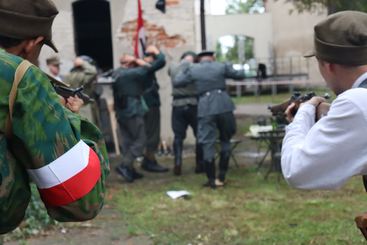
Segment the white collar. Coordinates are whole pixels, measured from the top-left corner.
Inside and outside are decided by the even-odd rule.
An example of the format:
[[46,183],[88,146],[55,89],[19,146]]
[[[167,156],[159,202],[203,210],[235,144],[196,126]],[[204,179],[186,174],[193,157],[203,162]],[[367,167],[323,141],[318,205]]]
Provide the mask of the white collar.
[[352,87],[353,88],[358,88],[361,84],[361,83],[367,79],[367,72],[365,72],[365,73],[358,77],[356,81],[354,83]]

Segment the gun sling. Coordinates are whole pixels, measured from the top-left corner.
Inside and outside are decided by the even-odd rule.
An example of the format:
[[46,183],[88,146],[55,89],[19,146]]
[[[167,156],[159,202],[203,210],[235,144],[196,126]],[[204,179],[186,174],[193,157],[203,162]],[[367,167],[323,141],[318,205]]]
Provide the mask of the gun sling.
[[13,108],[15,101],[17,93],[17,89],[20,82],[24,76],[29,67],[32,65],[29,61],[25,60],[23,60],[19,65],[16,70],[14,77],[14,79],[11,90],[9,94],[9,113],[7,117],[5,128],[5,134],[8,139],[12,137],[12,122]]

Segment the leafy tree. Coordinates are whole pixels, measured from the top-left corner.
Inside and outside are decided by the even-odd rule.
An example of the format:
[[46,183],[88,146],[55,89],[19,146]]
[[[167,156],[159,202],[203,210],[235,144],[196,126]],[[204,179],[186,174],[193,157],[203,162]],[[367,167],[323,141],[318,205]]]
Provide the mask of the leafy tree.
[[[233,63],[241,63],[239,57],[239,51],[240,53],[239,47],[240,37],[236,35],[233,36],[234,40],[234,45],[230,47],[227,47],[227,50],[224,54],[222,51],[222,45],[220,41],[217,42],[216,47],[216,56],[217,60],[222,61],[229,61]],[[254,39],[250,37],[246,37],[244,41],[244,53],[245,61],[254,58],[254,51],[253,53],[254,45]]]
[[260,13],[260,11],[264,6],[263,0],[231,0],[229,4],[227,5],[226,10],[226,14],[234,14],[253,13]]
[[286,2],[290,2],[294,4],[295,8],[299,12],[305,12],[303,11],[314,12],[320,10],[320,8],[325,7],[327,8],[329,14],[345,10],[357,10],[365,12],[367,12],[367,1],[365,0],[286,0]]
[[216,59],[219,61],[224,61],[225,59],[223,52],[222,54],[221,43],[218,41],[216,44]]

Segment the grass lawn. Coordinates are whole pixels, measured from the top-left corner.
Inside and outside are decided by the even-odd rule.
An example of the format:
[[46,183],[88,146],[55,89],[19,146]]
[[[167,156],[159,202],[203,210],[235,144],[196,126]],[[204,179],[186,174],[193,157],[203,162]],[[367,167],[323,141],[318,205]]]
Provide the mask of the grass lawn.
[[[278,183],[276,172],[266,181],[263,177],[263,173],[256,172],[254,166],[247,167],[243,166],[240,169],[232,167],[229,173],[228,183],[225,188],[214,190],[200,187],[205,180],[205,176],[192,174],[192,169],[186,171],[185,175],[177,178],[170,175],[159,179],[159,175],[148,176],[149,180],[144,180],[130,185],[122,184],[120,190],[113,200],[128,225],[128,231],[131,236],[138,235],[149,235],[155,244],[256,244],[364,244],[364,239],[355,226],[354,221],[355,215],[367,210],[367,196],[364,191],[361,178],[353,178],[343,189],[335,191],[302,191],[289,188],[282,178]],[[169,190],[188,190],[193,194],[190,199],[172,200],[164,193]]]
[[[271,173],[269,180],[264,180],[264,173],[267,169],[257,172],[253,159],[237,155],[241,168],[235,168],[232,162],[228,177],[228,184],[223,188],[212,190],[201,186],[206,180],[206,176],[193,174],[194,157],[186,158],[183,171],[183,176],[175,177],[170,173],[162,174],[146,174],[145,178],[132,184],[121,184],[111,201],[113,205],[120,211],[127,224],[128,232],[131,236],[145,235],[150,237],[154,244],[196,245],[237,244],[280,244],[365,244],[365,240],[355,225],[354,220],[355,216],[367,210],[367,195],[364,190],[361,178],[357,177],[350,180],[342,189],[334,191],[305,191],[293,189],[287,185],[280,175],[279,182],[277,173]],[[190,199],[172,200],[164,193],[169,190],[187,190],[193,194]],[[237,118],[239,133],[238,137],[244,134],[246,125],[252,122],[253,118],[241,117]],[[238,151],[253,151],[257,146],[250,140],[245,138]],[[172,158],[158,159],[169,167],[172,163]]]
[[[277,173],[271,174],[269,180],[264,180],[265,168],[259,173],[253,163],[254,159],[238,156],[240,168],[235,168],[232,163],[228,176],[228,182],[225,187],[214,190],[201,187],[207,178],[203,175],[193,174],[194,157],[185,158],[183,176],[177,177],[173,176],[171,172],[163,174],[152,174],[144,173],[146,177],[131,184],[112,182],[113,194],[107,203],[117,209],[126,225],[128,235],[132,237],[148,236],[153,244],[166,245],[217,245],[277,244],[281,245],[288,244],[365,244],[364,238],[356,227],[354,221],[355,216],[367,210],[367,195],[364,191],[361,179],[357,177],[348,182],[341,190],[333,191],[303,191],[290,188],[280,176],[279,182]],[[263,95],[259,97],[247,96],[235,99],[236,104],[251,103],[279,103],[290,98],[290,93],[282,93],[275,96],[269,95]],[[172,200],[165,193],[170,190],[186,190],[193,194],[189,199]],[[237,123],[240,138],[246,132],[249,124],[254,123],[255,118],[247,117],[239,117]],[[255,150],[254,142],[247,140],[241,144],[241,151]],[[171,167],[173,159],[168,157],[158,159],[161,163]],[[312,88],[307,91],[314,91],[321,96],[327,89]]]

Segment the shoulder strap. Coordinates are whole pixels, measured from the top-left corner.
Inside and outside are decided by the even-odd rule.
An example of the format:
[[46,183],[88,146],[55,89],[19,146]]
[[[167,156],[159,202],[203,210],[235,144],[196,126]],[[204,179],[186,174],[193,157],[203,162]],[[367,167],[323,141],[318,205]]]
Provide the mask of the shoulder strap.
[[28,61],[27,60],[23,60],[18,66],[15,72],[14,79],[11,90],[9,94],[9,112],[6,123],[5,128],[5,133],[7,138],[11,138],[12,134],[12,122],[13,108],[17,93],[17,89],[20,82],[28,69],[32,64]]

